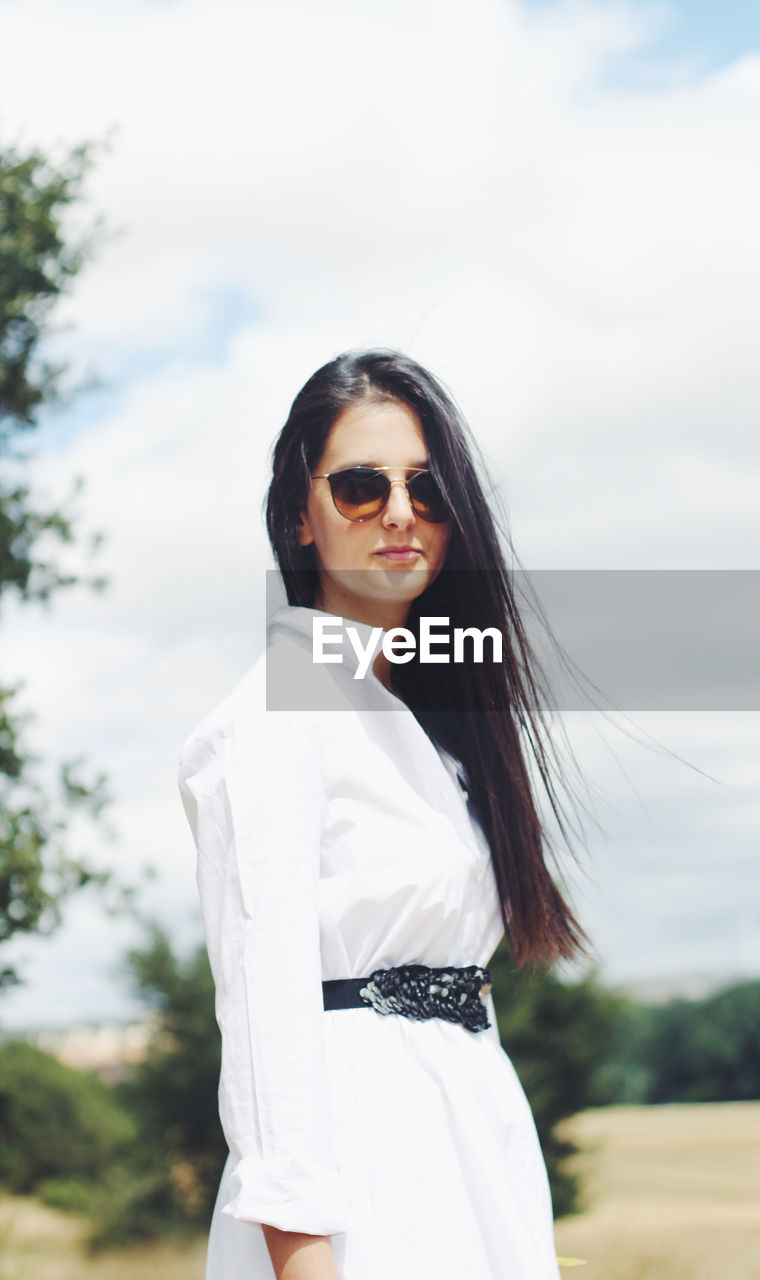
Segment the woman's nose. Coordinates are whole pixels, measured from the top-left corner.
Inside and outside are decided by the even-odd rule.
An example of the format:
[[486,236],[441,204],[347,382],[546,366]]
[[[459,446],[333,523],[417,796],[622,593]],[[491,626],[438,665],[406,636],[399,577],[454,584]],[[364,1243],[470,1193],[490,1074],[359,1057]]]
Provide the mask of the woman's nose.
[[383,522],[389,522],[397,524],[410,524],[414,522],[416,517],[405,485],[403,481],[393,481],[388,499],[383,515]]

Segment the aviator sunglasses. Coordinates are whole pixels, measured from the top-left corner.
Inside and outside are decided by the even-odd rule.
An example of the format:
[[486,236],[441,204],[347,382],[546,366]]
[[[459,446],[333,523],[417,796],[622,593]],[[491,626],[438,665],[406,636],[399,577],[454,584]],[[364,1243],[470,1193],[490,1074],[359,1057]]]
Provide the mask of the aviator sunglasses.
[[406,468],[407,481],[391,481],[385,473],[393,468],[389,466],[374,468],[363,466],[356,466],[335,472],[315,475],[311,479],[328,479],[335,508],[348,520],[358,522],[371,520],[381,513],[387,504],[393,483],[404,483],[413,511],[422,519],[431,523],[443,523],[452,518],[451,510],[430,470],[418,468]]

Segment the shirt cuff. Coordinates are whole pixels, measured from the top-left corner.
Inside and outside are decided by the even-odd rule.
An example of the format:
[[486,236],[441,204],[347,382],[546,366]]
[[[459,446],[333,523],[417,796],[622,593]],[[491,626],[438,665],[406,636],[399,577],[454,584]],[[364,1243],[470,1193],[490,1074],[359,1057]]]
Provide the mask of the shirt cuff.
[[273,1226],[281,1230],[324,1236],[338,1234],[347,1231],[348,1209],[344,1185],[338,1174],[307,1165],[298,1157],[275,1164],[265,1163],[254,1157],[245,1157],[236,1164],[230,1176],[228,1187],[229,1199],[220,1212],[237,1220]]

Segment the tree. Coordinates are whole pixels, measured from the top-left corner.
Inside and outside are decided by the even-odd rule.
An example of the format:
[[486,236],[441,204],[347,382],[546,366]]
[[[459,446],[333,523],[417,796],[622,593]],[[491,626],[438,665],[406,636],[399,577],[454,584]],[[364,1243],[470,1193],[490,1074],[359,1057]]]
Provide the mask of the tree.
[[661,1005],[632,1005],[619,1030],[610,1059],[609,1074],[616,1102],[643,1104],[755,1100],[760,1098],[760,981],[752,980],[732,985],[701,1000],[673,999]]
[[179,1194],[176,1199],[185,1216],[206,1223],[211,1213],[227,1151],[218,1117],[217,1100],[221,1047],[214,1005],[214,986],[205,947],[200,945],[184,960],[177,958],[163,929],[152,925],[146,947],[129,952],[128,962],[140,993],[157,1017],[157,1030],[148,1055],[124,1086],[124,1098],[138,1118],[147,1147],[158,1149]]
[[760,1096],[760,981],[750,980],[730,986],[704,1000],[695,1011],[695,1031],[696,1059],[701,1067],[691,1084],[690,1098],[697,1101],[757,1100]]
[[[0,608],[10,593],[25,601],[48,601],[55,591],[78,581],[77,575],[62,570],[54,549],[81,540],[70,511],[40,507],[29,484],[30,439],[44,409],[63,403],[71,393],[64,388],[65,365],[51,363],[43,354],[52,311],[93,251],[102,231],[99,222],[75,240],[67,233],[66,220],[72,206],[81,200],[84,180],[92,162],[94,148],[86,143],[71,150],[54,164],[36,149],[23,154],[13,147],[0,150],[0,462]],[[67,853],[65,836],[73,808],[85,809],[97,819],[107,801],[103,776],[86,780],[81,761],[61,764],[57,791],[52,794],[37,783],[35,765],[22,737],[27,716],[18,708],[18,687],[0,686],[0,945],[15,934],[51,929],[59,922],[61,904],[71,892],[92,881],[106,879]],[[17,979],[12,967],[0,966],[0,986]],[[101,579],[89,578],[90,586],[102,586]]]
[[36,1193],[45,1180],[73,1180],[92,1185],[106,1177],[115,1161],[124,1158],[134,1138],[135,1126],[128,1112],[116,1102],[113,1091],[93,1076],[70,1067],[29,1043],[9,1041],[0,1046],[0,1184],[7,1190],[21,1194]]

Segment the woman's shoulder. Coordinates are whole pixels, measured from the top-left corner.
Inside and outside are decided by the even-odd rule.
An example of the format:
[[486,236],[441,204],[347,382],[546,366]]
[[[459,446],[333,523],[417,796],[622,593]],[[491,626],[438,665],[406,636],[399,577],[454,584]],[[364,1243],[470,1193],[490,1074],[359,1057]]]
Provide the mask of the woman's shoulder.
[[[197,758],[218,753],[226,742],[274,748],[281,743],[287,745],[315,731],[314,688],[306,676],[304,655],[296,648],[287,655],[287,646],[278,645],[276,651],[269,645],[221,700],[197,722],[183,744],[180,753],[180,771]],[[286,653],[285,667],[281,661],[284,649]]]
[[242,714],[255,715],[265,695],[265,672],[262,654],[228,692],[196,723],[184,742],[180,753],[183,757],[191,744],[203,742],[210,743],[223,732],[237,718]]

